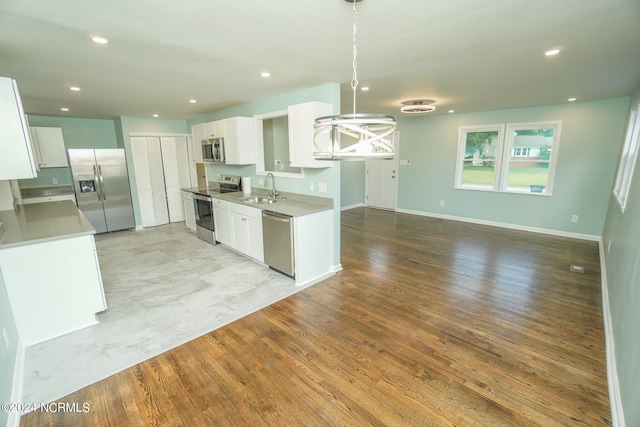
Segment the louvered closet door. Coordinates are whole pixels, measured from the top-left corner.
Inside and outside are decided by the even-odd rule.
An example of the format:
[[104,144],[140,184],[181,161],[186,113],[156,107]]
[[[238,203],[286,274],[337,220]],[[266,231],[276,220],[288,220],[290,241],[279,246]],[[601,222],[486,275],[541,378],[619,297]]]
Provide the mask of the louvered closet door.
[[135,175],[135,180],[138,196],[138,202],[140,210],[141,219],[143,228],[156,225],[156,220],[152,186],[147,151],[147,143],[145,137],[131,137],[131,145]]
[[156,137],[147,137],[147,151],[152,188],[153,188],[153,198],[156,220],[156,225],[160,225],[169,223],[169,213],[167,203],[163,161],[161,147],[160,138]]
[[165,224],[169,222],[169,217],[166,194],[160,138],[156,137],[132,137],[131,141],[134,164],[142,224],[143,227],[155,226]]
[[170,222],[184,221],[184,213],[181,188],[185,188],[190,187],[189,165],[187,143],[186,137],[161,137],[161,146],[164,169],[164,176],[166,191],[169,218]]

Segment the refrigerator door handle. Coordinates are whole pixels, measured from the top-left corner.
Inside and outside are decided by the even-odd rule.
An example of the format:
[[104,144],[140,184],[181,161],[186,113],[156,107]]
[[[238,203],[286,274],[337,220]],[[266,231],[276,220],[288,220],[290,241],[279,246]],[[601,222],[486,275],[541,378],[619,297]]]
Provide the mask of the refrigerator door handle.
[[98,177],[98,173],[95,164],[91,167],[93,167],[94,176],[94,180],[96,187],[96,191],[98,199],[100,202],[102,199],[101,195],[100,182]]
[[106,193],[104,187],[104,180],[102,172],[101,165],[98,165],[98,170],[100,182],[101,191],[103,200],[105,201],[107,200]]

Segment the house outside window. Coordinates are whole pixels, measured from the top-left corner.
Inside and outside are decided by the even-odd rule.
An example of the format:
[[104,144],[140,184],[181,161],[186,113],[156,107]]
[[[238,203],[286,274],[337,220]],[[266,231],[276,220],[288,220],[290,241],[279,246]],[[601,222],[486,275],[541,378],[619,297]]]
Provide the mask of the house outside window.
[[551,195],[561,126],[561,121],[479,126],[460,126],[455,188],[491,191],[523,193],[538,195]]

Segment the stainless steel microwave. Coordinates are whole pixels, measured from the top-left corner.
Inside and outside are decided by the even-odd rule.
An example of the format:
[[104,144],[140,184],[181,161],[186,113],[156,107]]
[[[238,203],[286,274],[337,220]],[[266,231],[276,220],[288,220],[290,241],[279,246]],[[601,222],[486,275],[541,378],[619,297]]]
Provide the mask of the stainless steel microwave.
[[224,142],[224,138],[220,137],[221,138],[216,138],[206,139],[201,141],[203,160],[205,162],[217,162],[221,163],[225,162]]

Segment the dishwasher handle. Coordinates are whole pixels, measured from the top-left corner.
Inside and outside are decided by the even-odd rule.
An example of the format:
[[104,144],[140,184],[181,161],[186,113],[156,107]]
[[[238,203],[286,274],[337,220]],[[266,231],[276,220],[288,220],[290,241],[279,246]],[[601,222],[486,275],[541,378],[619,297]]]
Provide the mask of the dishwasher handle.
[[266,218],[270,220],[275,221],[286,223],[290,222],[292,217],[288,215],[280,214],[275,212],[265,211],[263,209],[262,216],[264,218]]

